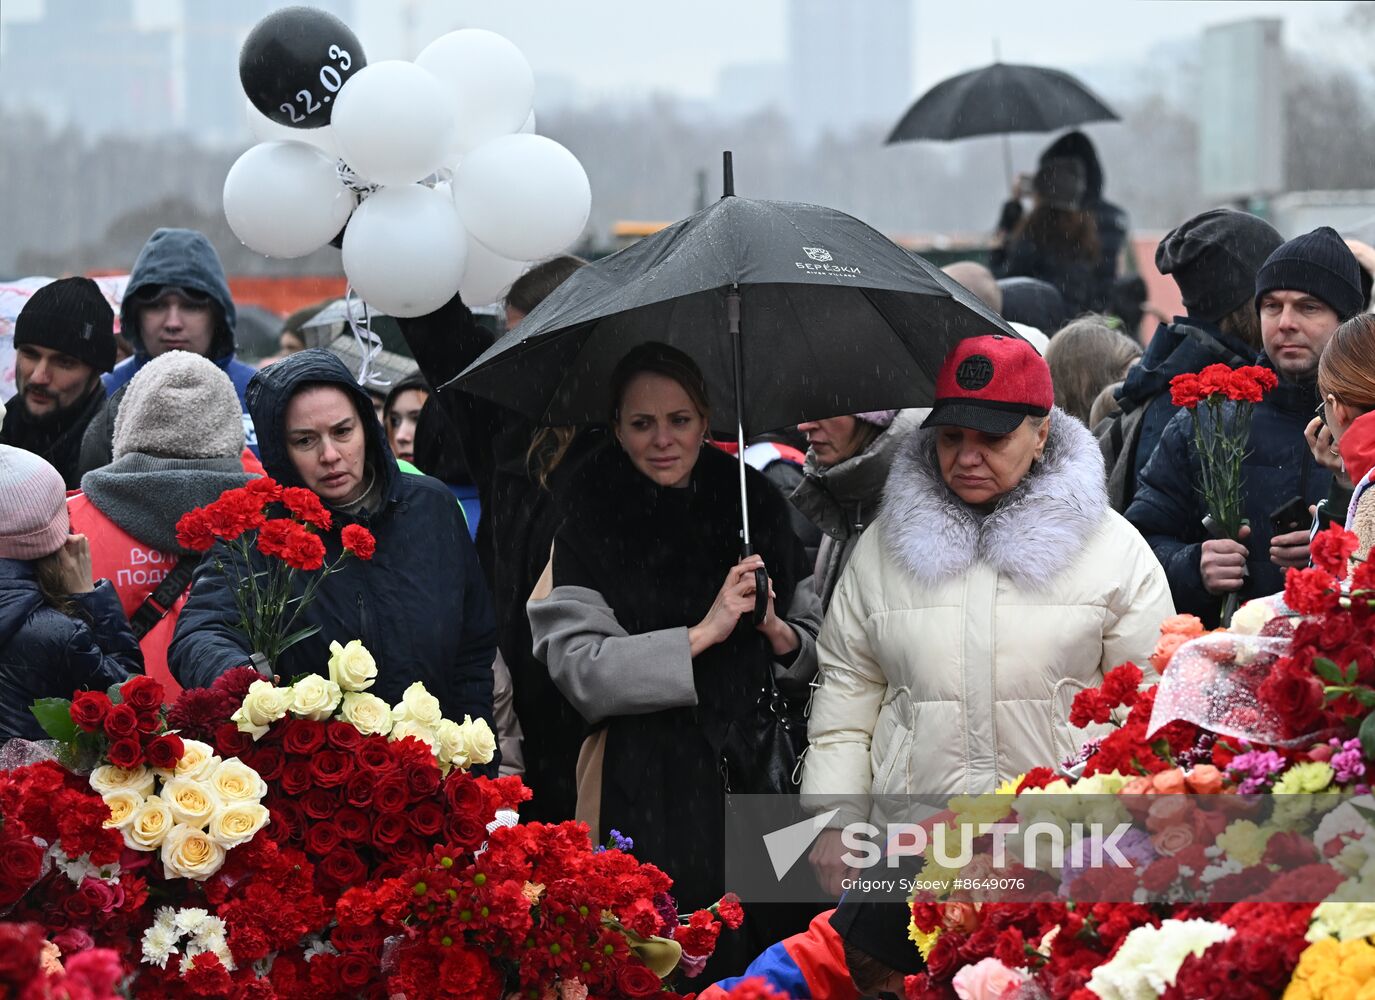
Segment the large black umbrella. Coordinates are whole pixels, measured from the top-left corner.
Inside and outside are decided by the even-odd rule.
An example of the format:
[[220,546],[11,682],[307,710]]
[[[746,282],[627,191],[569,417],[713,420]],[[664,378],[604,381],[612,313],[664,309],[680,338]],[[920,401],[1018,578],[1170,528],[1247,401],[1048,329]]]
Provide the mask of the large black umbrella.
[[[1046,132],[1094,121],[1118,120],[1118,116],[1084,84],[1068,73],[1050,68],[996,62],[989,66],[957,75],[935,85],[913,103],[888,136],[887,144],[913,140],[953,140],[978,136],[1027,132]],[[1005,157],[1011,156],[1004,142]],[[1010,180],[1010,158],[1007,166]]]
[[551,426],[607,421],[609,376],[617,363],[633,346],[650,341],[666,342],[690,355],[703,370],[717,417],[715,431],[728,433],[740,443],[742,508],[747,555],[749,542],[743,451],[748,434],[820,417],[932,403],[939,364],[957,341],[990,331],[1016,336],[996,314],[936,268],[851,216],[816,205],[746,199],[733,196],[727,153],[726,197],[700,212],[578,271],[454,380],[463,388]]

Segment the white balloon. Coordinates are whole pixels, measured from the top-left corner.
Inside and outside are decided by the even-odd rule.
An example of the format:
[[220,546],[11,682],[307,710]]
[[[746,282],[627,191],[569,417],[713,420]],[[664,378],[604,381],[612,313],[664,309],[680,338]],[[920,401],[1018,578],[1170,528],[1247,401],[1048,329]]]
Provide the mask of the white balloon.
[[388,60],[369,64],[349,78],[337,95],[330,122],[343,159],[359,176],[381,185],[399,185],[415,182],[435,171],[442,163],[450,147],[454,121],[453,100],[445,88],[432,74],[412,63],[399,60]]
[[364,200],[350,221],[343,240],[342,263],[350,284],[367,303],[391,316],[412,317],[432,312],[451,298],[458,289],[465,267],[468,239],[457,216],[445,195],[423,186],[414,184],[382,188]]
[[255,139],[261,142],[278,141],[288,141],[303,142],[316,147],[336,161],[339,157],[338,147],[332,128],[328,125],[315,129],[301,129],[291,128],[274,122],[258,111],[251,101],[245,98],[246,117],[249,130]]
[[503,300],[512,283],[530,267],[528,262],[510,260],[497,255],[475,240],[470,240],[468,247],[467,263],[459,289],[464,303],[470,306],[488,305]]
[[271,257],[290,258],[303,256],[326,245],[343,229],[355,207],[355,196],[340,182],[334,161],[316,147],[297,142],[275,141],[256,145],[244,153],[229,170],[223,187],[223,201],[226,218],[235,235],[250,249]]
[[530,65],[517,47],[501,35],[483,29],[464,29],[445,34],[428,45],[416,58],[416,64],[434,74],[455,98],[456,111],[455,126],[450,154],[461,154],[491,139],[518,131],[532,110],[535,82]]
[[536,134],[536,118],[534,110],[532,109],[525,122],[518,131],[522,134]]
[[575,156],[555,141],[538,135],[515,134],[497,138],[468,153],[455,170],[453,181],[455,203],[468,234],[498,255],[513,260],[535,260],[563,250],[579,238],[590,212],[591,194],[587,175]]

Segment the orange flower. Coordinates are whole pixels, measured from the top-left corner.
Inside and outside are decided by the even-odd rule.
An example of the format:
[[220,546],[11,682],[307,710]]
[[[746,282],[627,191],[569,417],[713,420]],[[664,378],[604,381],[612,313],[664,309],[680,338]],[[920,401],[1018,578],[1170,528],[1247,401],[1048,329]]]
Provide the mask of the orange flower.
[[1222,772],[1212,764],[1201,764],[1195,766],[1185,777],[1185,782],[1189,790],[1196,794],[1216,794],[1222,791]]
[[1195,637],[1179,633],[1163,633],[1149,659],[1152,666],[1158,674],[1163,675],[1178,647]]
[[1177,614],[1165,619],[1161,624],[1160,629],[1162,635],[1175,634],[1180,634],[1190,638],[1202,635],[1205,631],[1199,618],[1190,614]]
[[1185,790],[1183,771],[1177,767],[1152,775],[1152,787],[1158,794],[1183,794]]

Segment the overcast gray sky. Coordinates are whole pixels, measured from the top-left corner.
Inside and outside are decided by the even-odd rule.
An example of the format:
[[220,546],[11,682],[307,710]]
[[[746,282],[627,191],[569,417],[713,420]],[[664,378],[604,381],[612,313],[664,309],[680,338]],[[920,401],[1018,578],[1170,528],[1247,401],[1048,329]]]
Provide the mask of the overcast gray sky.
[[[367,47],[370,59],[409,57],[404,10],[415,9],[409,40],[415,49],[455,27],[485,27],[507,36],[520,47],[539,74],[570,77],[585,97],[626,97],[661,89],[694,98],[714,95],[719,71],[726,65],[781,61],[784,54],[786,0],[694,0],[690,4],[648,0],[362,0],[354,27]],[[914,0],[914,94],[947,76],[990,61],[995,39],[1005,60],[1077,67],[1132,63],[1173,39],[1192,39],[1207,25],[1257,16],[1283,17],[1288,45],[1310,50],[1330,43],[1346,2],[1273,2],[1269,0],[1040,0],[1034,3],[995,0]],[[174,18],[182,0],[135,0],[140,19],[151,26]],[[0,0],[0,21],[34,17],[44,0]],[[834,0],[837,18],[861,0]],[[184,0],[190,3],[225,3],[233,0]]]

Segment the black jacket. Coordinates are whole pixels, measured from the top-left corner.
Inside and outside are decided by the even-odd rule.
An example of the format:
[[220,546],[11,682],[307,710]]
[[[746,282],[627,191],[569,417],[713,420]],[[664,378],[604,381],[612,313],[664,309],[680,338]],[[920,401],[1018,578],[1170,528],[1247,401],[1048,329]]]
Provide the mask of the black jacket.
[[29,708],[36,699],[48,697],[69,698],[80,688],[102,690],[143,672],[142,655],[112,585],[106,580],[99,581],[91,593],[73,596],[77,616],[70,617],[45,603],[31,562],[0,559],[0,744],[13,737],[36,740],[47,738]]
[[[369,438],[367,460],[381,481],[384,503],[378,513],[352,516],[334,510],[334,527],[324,535],[328,563],[340,553],[340,531],[345,524],[362,523],[377,537],[376,553],[369,562],[351,558],[319,590],[300,623],[321,625],[320,632],[288,649],[273,669],[284,679],[303,673],[326,674],[330,641],[361,640],[378,662],[378,678],[370,692],[394,704],[408,685],[419,679],[439,699],[446,717],[460,721],[465,714],[492,720],[492,671],[495,643],[490,597],[461,513],[449,490],[434,478],[400,474],[368,398],[339,359],[321,349],[299,352],[260,371],[249,385],[249,403],[260,437],[264,470],[284,486],[302,485],[285,447],[283,424],[288,399],[305,383],[332,383],[355,397]],[[205,687],[227,670],[247,663],[251,650],[239,629],[230,582],[211,557],[199,567],[170,648],[170,669],[184,687]],[[220,545],[211,554],[226,563],[232,562],[232,551]],[[298,594],[306,582],[297,576]]]
[[6,403],[3,422],[0,426],[0,442],[35,453],[50,463],[61,475],[68,490],[78,489],[82,473],[86,470],[81,460],[83,438],[89,426],[102,421],[108,405],[102,385],[97,383],[86,397],[67,410],[49,419],[34,419],[29,416],[22,399],[17,395]]
[[[1315,463],[1303,435],[1318,400],[1314,383],[1282,382],[1254,407],[1247,454],[1243,461],[1244,514],[1252,530],[1247,542],[1249,575],[1240,593],[1242,601],[1282,591],[1285,571],[1270,561],[1271,513],[1298,495],[1311,505],[1326,497],[1332,475]],[[1205,513],[1201,488],[1199,459],[1194,445],[1192,414],[1179,410],[1167,425],[1138,482],[1137,493],[1125,516],[1145,537],[1165,569],[1177,611],[1197,615],[1210,625],[1217,622],[1223,599],[1204,590],[1200,567],[1202,542],[1209,537],[1202,524]]]
[[[524,819],[559,821],[573,818],[577,792],[569,777],[585,732],[582,719],[551,680],[546,666],[533,656],[531,632],[524,605],[548,561],[555,533],[561,519],[550,492],[539,483],[527,455],[537,426],[519,414],[447,384],[494,342],[457,295],[449,303],[427,316],[397,321],[424,376],[437,390],[436,398],[458,435],[467,467],[478,490],[483,512],[476,537],[477,549],[493,591],[498,645],[512,675],[514,709],[524,731],[525,782],[538,793],[521,811]],[[556,487],[606,435],[587,428],[580,432],[550,480]]]

